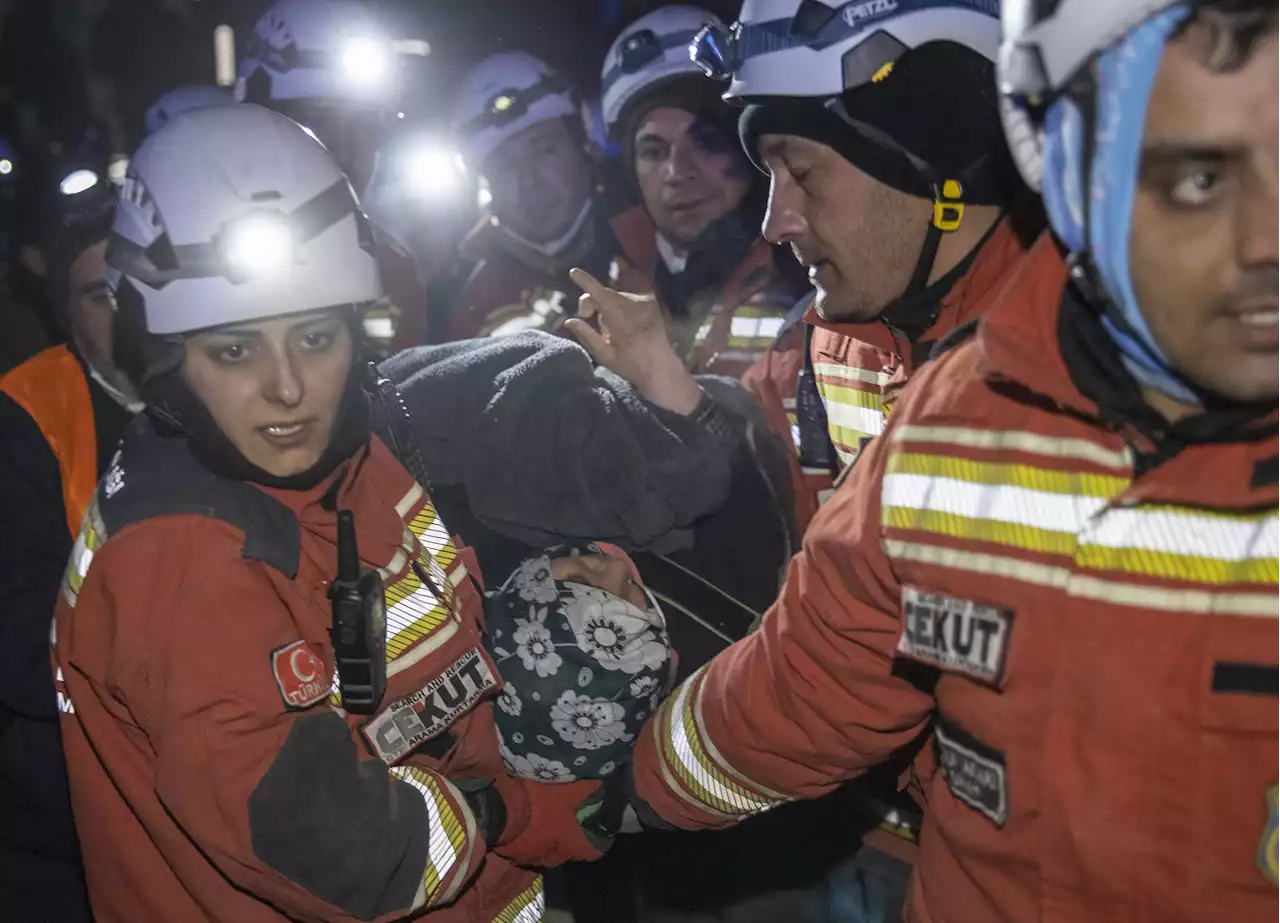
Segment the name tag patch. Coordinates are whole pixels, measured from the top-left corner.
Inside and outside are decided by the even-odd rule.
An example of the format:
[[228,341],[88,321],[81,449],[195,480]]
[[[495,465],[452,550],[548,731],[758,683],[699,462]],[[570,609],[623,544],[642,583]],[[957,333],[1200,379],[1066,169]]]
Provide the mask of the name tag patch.
[[1001,752],[983,743],[949,722],[939,722],[935,729],[935,738],[939,763],[950,791],[959,800],[988,817],[999,827],[1004,826],[1008,813],[1007,777],[1004,757]]
[[422,743],[443,733],[460,716],[469,710],[490,690],[500,685],[493,671],[478,649],[472,648],[453,664],[415,693],[390,705],[362,727],[361,731],[374,754],[390,765],[396,762]]
[[926,662],[945,670],[962,673],[989,685],[999,686],[1003,677],[1013,618],[1013,611],[907,586],[902,588],[902,608],[903,630],[897,647],[898,651],[914,659]]

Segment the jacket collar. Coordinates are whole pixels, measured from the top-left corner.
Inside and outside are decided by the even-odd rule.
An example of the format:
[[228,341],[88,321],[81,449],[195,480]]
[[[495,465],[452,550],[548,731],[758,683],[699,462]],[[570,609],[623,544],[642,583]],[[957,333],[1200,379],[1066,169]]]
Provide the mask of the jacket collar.
[[1073,382],[1060,348],[1057,333],[1062,297],[1069,274],[1068,267],[1055,239],[1047,232],[1039,238],[984,317],[977,336],[982,352],[985,372],[989,378],[1011,381],[1046,397],[1055,403],[1092,418],[1098,418],[1098,407],[1080,392]]
[[[1103,331],[1079,330],[1078,325],[1098,324],[1097,316],[1084,305],[1078,293],[1068,288],[1069,270],[1057,240],[1046,231],[983,320],[976,338],[981,352],[983,372],[989,381],[1011,383],[1101,427],[1122,432],[1147,465],[1163,465],[1188,446],[1250,442],[1253,454],[1275,454],[1276,411],[1224,406],[1168,425],[1142,402],[1141,395]],[[1235,497],[1239,485],[1225,490]]]

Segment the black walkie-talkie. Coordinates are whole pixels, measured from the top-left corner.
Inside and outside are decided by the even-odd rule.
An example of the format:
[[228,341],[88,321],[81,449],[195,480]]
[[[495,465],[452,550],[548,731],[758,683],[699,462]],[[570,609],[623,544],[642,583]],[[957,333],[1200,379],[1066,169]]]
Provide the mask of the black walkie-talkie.
[[371,714],[381,701],[386,687],[385,624],[385,596],[380,576],[376,570],[360,567],[353,514],[345,510],[339,512],[337,545],[338,573],[329,590],[332,615],[331,639],[335,655],[343,710],[358,714]]

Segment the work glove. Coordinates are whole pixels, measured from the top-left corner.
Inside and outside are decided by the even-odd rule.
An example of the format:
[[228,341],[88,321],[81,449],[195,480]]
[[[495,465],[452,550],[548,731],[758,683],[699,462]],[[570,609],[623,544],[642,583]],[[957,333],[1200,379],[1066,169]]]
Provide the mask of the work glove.
[[553,783],[503,776],[487,787],[467,794],[467,799],[485,836],[490,850],[520,866],[534,868],[550,868],[572,861],[593,861],[602,857],[612,843],[611,837],[598,830],[585,829],[579,815],[589,818],[604,796],[604,785],[598,780]]

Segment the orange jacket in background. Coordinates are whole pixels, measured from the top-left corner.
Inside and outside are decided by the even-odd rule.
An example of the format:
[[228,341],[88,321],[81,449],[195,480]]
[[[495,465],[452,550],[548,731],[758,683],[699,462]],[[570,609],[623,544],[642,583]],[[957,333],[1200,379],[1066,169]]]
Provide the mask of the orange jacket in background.
[[0,378],[0,389],[24,409],[40,429],[58,462],[68,529],[71,536],[78,534],[85,511],[93,495],[98,479],[98,451],[93,410],[87,380],[82,365],[64,344],[45,349]]
[[634,766],[635,791],[656,815],[681,828],[722,827],[791,799],[818,796],[930,732],[939,771],[922,776],[928,805],[906,917],[915,923],[994,921],[1077,923],[1192,923],[1277,919],[1277,440],[1274,433],[1191,444],[1156,466],[1140,462],[1153,445],[1137,431],[1119,432],[1074,385],[1062,356],[1057,327],[1067,271],[1053,241],[1045,236],[971,340],[926,366],[897,401],[889,422],[813,522],[780,599],[756,632],[720,655],[668,698],[641,733]]
[[[117,464],[104,479],[73,551],[57,610],[54,655],[70,784],[94,915],[100,923],[266,923],[401,919],[411,910],[431,910],[430,920],[477,923],[537,916],[543,902],[540,877],[486,850],[483,833],[454,780],[489,779],[505,774],[489,700],[502,683],[480,642],[481,599],[430,499],[377,438],[352,462],[309,491],[284,491],[236,483],[276,516],[244,519],[252,528],[283,519],[296,527],[291,564],[287,542],[264,541],[207,512],[226,487],[179,455],[160,455],[154,430],[141,442],[142,419],[125,435]],[[353,511],[362,563],[380,570],[386,590],[387,690],[374,716],[345,713],[336,694],[328,587],[336,572],[336,508]],[[129,522],[122,509],[149,509],[183,485],[202,484],[195,502]],[[526,782],[522,789],[534,798],[540,783]],[[507,802],[512,818],[529,807]]]

